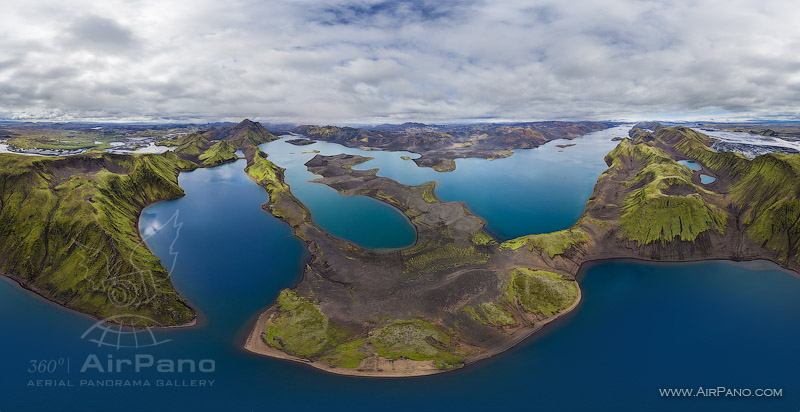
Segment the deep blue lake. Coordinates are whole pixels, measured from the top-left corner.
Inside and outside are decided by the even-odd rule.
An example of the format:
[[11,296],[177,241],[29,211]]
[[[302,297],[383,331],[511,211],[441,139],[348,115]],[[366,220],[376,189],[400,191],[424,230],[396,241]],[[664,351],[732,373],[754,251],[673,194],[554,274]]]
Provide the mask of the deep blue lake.
[[[0,328],[3,332],[3,358],[0,373],[0,411],[47,410],[259,411],[264,410],[566,410],[638,411],[643,410],[796,410],[800,405],[799,353],[795,346],[800,340],[800,280],[770,263],[709,262],[685,264],[654,264],[638,262],[608,262],[588,267],[582,275],[583,303],[572,313],[510,351],[453,373],[411,379],[366,379],[332,375],[298,364],[252,355],[240,349],[254,315],[274,300],[279,290],[295,284],[306,256],[302,243],[292,236],[289,227],[259,208],[268,195],[243,174],[244,160],[235,163],[181,174],[180,183],[187,196],[151,206],[142,214],[140,226],[149,246],[169,269],[177,252],[172,273],[174,285],[200,313],[198,324],[194,327],[152,331],[159,346],[132,348],[99,347],[81,336],[97,322],[39,298],[4,278],[0,283]],[[114,372],[80,371],[81,366],[91,354],[102,360],[151,356],[157,360],[214,361],[214,372],[159,373],[151,370]],[[783,390],[782,398],[736,398],[716,397],[662,398],[659,388],[694,388],[699,386]],[[591,184],[574,188],[581,193],[563,204],[563,208],[582,208],[601,169],[588,168],[585,177]],[[151,387],[80,387],[82,381],[151,382]],[[467,197],[470,188],[456,189],[458,178],[439,172],[441,197],[449,184]],[[28,372],[31,360],[54,360],[54,372]],[[170,382],[185,384],[214,380],[213,387],[156,387],[157,381]],[[480,213],[497,229],[507,217],[497,213]],[[554,154],[580,156],[581,144]],[[359,213],[351,212],[350,225],[366,231],[371,229],[358,224]],[[531,232],[548,231],[531,219],[525,223]],[[519,155],[486,163],[485,168],[495,168]],[[76,385],[72,387],[45,387],[46,380]],[[457,162],[461,173],[469,173],[468,162]],[[538,201],[527,205],[523,212],[541,207]],[[338,235],[358,237],[357,228]],[[558,228],[572,225],[565,216]],[[291,149],[297,153],[310,150],[307,146]],[[381,167],[377,155],[372,167]]]

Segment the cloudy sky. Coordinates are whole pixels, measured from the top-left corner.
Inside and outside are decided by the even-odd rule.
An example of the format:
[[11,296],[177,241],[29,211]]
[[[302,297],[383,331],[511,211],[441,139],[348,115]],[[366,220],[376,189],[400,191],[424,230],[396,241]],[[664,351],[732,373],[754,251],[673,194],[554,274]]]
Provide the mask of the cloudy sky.
[[506,1],[234,0],[102,0],[13,0],[4,3],[0,15],[0,118],[17,119],[158,121],[236,120],[246,117],[268,121],[331,123],[424,121],[431,122],[566,119],[694,119],[799,118],[800,98],[800,2],[752,0],[634,0]]

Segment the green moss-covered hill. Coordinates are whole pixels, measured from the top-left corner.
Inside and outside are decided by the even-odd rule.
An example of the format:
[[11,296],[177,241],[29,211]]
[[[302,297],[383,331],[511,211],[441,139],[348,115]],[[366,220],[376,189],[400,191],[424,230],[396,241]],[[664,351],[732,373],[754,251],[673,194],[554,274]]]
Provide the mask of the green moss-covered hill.
[[235,159],[235,150],[259,145],[277,139],[277,138],[259,123],[247,119],[231,127],[217,127],[185,135],[165,144],[177,146],[175,152],[186,158],[208,166],[214,166]]
[[[599,178],[584,215],[571,229],[551,234],[527,236],[505,242],[500,247],[515,250],[524,246],[530,251],[574,270],[582,261],[600,258],[633,257],[660,260],[688,260],[708,258],[743,260],[762,258],[770,259],[796,271],[800,266],[800,156],[772,153],[751,159],[734,152],[717,152],[709,147],[714,143],[708,136],[686,127],[664,127],[655,122],[634,127],[630,132],[631,139],[625,139],[605,157],[609,167]],[[678,162],[686,160],[696,162],[702,170],[694,171]],[[717,178],[713,183],[703,184],[700,179],[700,173]]]
[[167,145],[177,146],[175,151],[162,154],[118,155],[99,153],[60,157],[34,157],[0,153],[0,272],[15,279],[26,287],[56,302],[98,318],[106,318],[117,315],[136,315],[140,323],[164,326],[186,324],[194,319],[194,312],[173,288],[167,270],[147,248],[138,231],[138,217],[146,205],[184,195],[176,180],[181,171],[214,166],[237,159],[235,150],[252,150],[254,146],[276,138],[259,124],[246,120],[234,126],[215,128],[183,136]]
[[[346,195],[366,195],[403,211],[418,231],[415,246],[378,255],[323,233],[282,180],[282,171],[259,152],[250,160],[249,174],[271,193],[268,210],[287,221],[307,244],[312,256],[305,269],[304,277],[294,290],[285,290],[276,304],[260,317],[247,348],[270,356],[278,352],[335,373],[399,376],[455,369],[509,347],[576,304],[581,292],[574,278],[583,263],[597,259],[620,258],[678,261],[720,258],[737,260],[770,259],[797,271],[800,234],[800,155],[768,154],[751,160],[734,153],[719,153],[711,149],[712,139],[691,129],[650,123],[633,129],[606,157],[609,168],[600,176],[583,216],[573,227],[553,233],[530,235],[499,243],[483,230],[483,222],[456,203],[438,201],[431,185],[405,186],[369,171],[354,171],[350,165],[367,159],[348,155],[317,156],[306,164],[311,172],[323,176],[315,181],[326,184]],[[392,370],[397,359],[416,365],[414,370]],[[686,160],[697,162],[702,170],[695,171],[679,162]],[[702,184],[700,173],[717,178],[712,184]]]
[[712,141],[708,137],[688,128],[658,128],[652,135],[654,140],[673,146],[675,151],[701,164],[705,173],[718,177],[720,181],[714,189],[724,196],[728,217],[735,229],[743,231],[749,240],[762,247],[775,253],[778,261],[793,265],[800,265],[800,155],[790,155],[779,153],[772,153],[759,156],[751,160],[739,154],[730,152],[718,153],[708,147]]
[[0,154],[0,270],[37,292],[68,307],[101,318],[122,314],[134,314],[146,317],[161,325],[176,325],[191,321],[195,314],[173,288],[167,272],[156,257],[149,252],[139,236],[137,224],[140,211],[150,203],[182,196],[184,191],[177,184],[178,172],[196,167],[193,163],[179,159],[175,153],[160,155],[122,155],[100,154],[47,158]]

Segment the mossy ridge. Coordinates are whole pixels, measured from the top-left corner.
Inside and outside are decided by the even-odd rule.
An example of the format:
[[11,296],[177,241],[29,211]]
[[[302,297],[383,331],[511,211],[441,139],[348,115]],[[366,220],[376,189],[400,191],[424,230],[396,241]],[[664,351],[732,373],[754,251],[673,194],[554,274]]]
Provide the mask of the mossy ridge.
[[577,299],[578,291],[574,281],[564,279],[563,275],[548,271],[525,268],[519,267],[511,271],[507,285],[507,297],[509,301],[517,303],[528,312],[535,313],[540,313],[546,317],[551,317],[570,306]]
[[228,142],[223,140],[215,143],[208,149],[199,155],[198,158],[204,166],[213,167],[239,158],[235,153],[236,148]]
[[750,224],[758,214],[782,199],[796,197],[800,194],[800,174],[791,162],[800,160],[800,155],[783,155],[766,154],[757,157],[750,161],[747,168],[730,188],[731,196],[735,202],[744,206],[750,212],[745,215],[745,223]]
[[588,242],[589,238],[588,234],[580,228],[571,228],[546,234],[529,235],[509,240],[500,245],[500,250],[517,250],[525,245],[529,251],[535,251],[546,254],[551,258],[564,253],[568,250],[577,245]]
[[434,360],[438,369],[452,369],[462,366],[464,361],[463,353],[454,347],[449,335],[430,322],[420,319],[412,319],[413,320],[395,322],[376,330],[371,333],[367,341],[380,356],[390,359],[406,358],[419,361]]
[[343,129],[335,126],[307,126],[307,129],[303,131],[306,136],[313,137],[329,137],[333,135]]
[[626,197],[621,220],[625,238],[641,245],[659,242],[663,244],[678,239],[685,241],[694,241],[699,234],[711,230],[723,234],[728,216],[716,206],[707,204],[700,196],[696,194],[685,196],[658,196],[650,198],[644,196],[642,191],[638,190]]
[[255,147],[261,144],[279,139],[259,123],[246,119],[234,126],[227,133],[221,133],[221,137],[226,140],[234,147],[242,149],[251,146]]
[[[781,259],[788,260],[794,255],[798,255],[798,244],[800,244],[800,199],[795,198],[785,198],[763,209],[748,228],[747,233],[755,242],[769,249],[782,253]],[[800,263],[799,257],[796,263]]]
[[203,132],[195,132],[179,137],[176,142],[177,146],[175,152],[182,155],[198,156],[203,152],[203,148],[206,147],[209,141]]
[[[267,159],[268,155],[256,147],[251,163],[245,168],[245,172],[255,181],[267,190],[269,197],[269,211],[275,216],[284,220],[291,226],[297,228],[304,224],[311,221],[310,211],[297,201],[291,193],[289,185],[285,183],[283,178],[285,170]],[[302,238],[302,234],[299,232],[296,234]],[[295,211],[299,213],[292,213],[288,210]]]
[[283,182],[281,175],[285,170],[268,160],[268,155],[256,147],[255,152],[252,160],[252,164],[245,167],[245,172],[253,178],[257,182],[267,184],[271,186],[268,190],[271,191],[289,192],[289,186]]
[[741,220],[747,226],[747,234],[755,243],[781,254],[780,258],[786,262],[794,258],[800,264],[800,200],[800,175],[796,166],[800,163],[800,155],[784,155],[768,154],[757,157],[751,161],[750,167],[731,188],[731,196],[742,207]]
[[[179,197],[184,193],[177,183],[178,172],[195,166],[179,160],[173,152],[160,155],[83,155],[72,157],[21,159],[15,155],[0,156],[0,208],[1,268],[47,296],[71,308],[103,318],[119,314],[135,314],[149,318],[159,325],[174,325],[189,322],[194,316],[193,312],[173,288],[167,272],[143,244],[137,229],[138,216],[145,206],[157,201]],[[121,301],[114,303],[109,298],[112,294]]]
[[[800,182],[800,155],[790,155],[775,153],[762,155],[751,160],[737,153],[718,153],[707,147],[709,138],[692,130],[684,128],[664,128],[655,135],[665,141],[676,141],[675,148],[688,156],[698,160],[707,167],[715,171],[722,170],[735,179],[730,188],[730,198],[742,212],[742,223],[748,226],[746,232],[753,241],[767,248],[782,253],[782,260],[788,260],[797,253],[797,224],[794,204],[793,200],[800,196],[800,185],[794,182]],[[680,134],[682,138],[676,139],[675,134]]]
[[[627,140],[621,142],[608,156],[613,167],[622,167],[622,164],[632,162],[640,166],[639,170],[633,178],[625,184],[631,187],[639,187],[626,195],[622,202],[620,222],[624,237],[641,245],[659,242],[663,244],[678,239],[685,241],[694,241],[700,233],[710,230],[723,234],[728,217],[726,213],[715,205],[708,203],[700,193],[711,193],[691,182],[692,172],[672,159],[664,150],[649,143],[634,144]],[[668,195],[663,192],[668,189],[681,187],[688,193],[684,195]],[[662,134],[663,128],[659,128],[656,134]]]
[[[229,161],[237,158],[232,154],[238,149],[244,150],[277,139],[259,123],[246,119],[236,125],[228,127],[216,127],[182,136],[177,139],[174,145],[178,145],[174,152],[192,160],[203,160],[214,159],[205,166],[212,166],[223,163],[213,161],[225,158]],[[204,159],[198,158],[205,155]]]
[[738,153],[732,152],[727,152],[719,153],[708,147],[713,143],[713,139],[703,134],[686,127],[662,127],[657,129],[654,138],[664,144],[672,146],[674,149],[690,158],[694,159],[713,171],[723,170],[732,176],[735,176],[747,169],[749,161],[746,157]]

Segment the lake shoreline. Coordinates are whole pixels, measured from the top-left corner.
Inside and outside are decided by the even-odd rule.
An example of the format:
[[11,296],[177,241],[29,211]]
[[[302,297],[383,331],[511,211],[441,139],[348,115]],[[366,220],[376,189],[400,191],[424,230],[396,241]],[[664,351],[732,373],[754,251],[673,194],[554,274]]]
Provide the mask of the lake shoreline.
[[[383,285],[376,284],[368,275],[369,255],[329,241],[322,231],[306,218],[292,217],[291,209],[270,206],[266,208],[291,224],[297,233],[305,235],[313,256],[304,277],[294,288],[303,296],[312,296],[315,302],[324,302],[326,312],[334,321],[353,325],[354,337],[364,337],[395,322],[408,322],[421,318],[451,329],[449,334],[462,357],[458,369],[512,348],[550,323],[568,313],[580,304],[580,296],[554,316],[540,323],[541,313],[554,313],[534,308],[528,313],[519,306],[515,292],[501,300],[495,295],[485,295],[465,289],[461,292],[452,291],[461,279],[474,286],[481,283],[478,271],[493,272],[500,277],[515,275],[517,268],[529,268],[576,280],[586,268],[612,259],[631,259],[654,262],[694,262],[714,260],[744,261],[767,260],[790,270],[796,269],[792,262],[778,261],[778,257],[751,242],[728,221],[727,230],[703,231],[697,239],[677,240],[666,243],[623,236],[619,205],[624,194],[617,189],[635,177],[647,164],[634,157],[645,144],[626,139],[606,157],[607,171],[599,178],[581,219],[570,228],[556,233],[522,236],[497,246],[489,236],[484,243],[473,243],[486,224],[480,217],[468,214],[463,219],[479,219],[477,226],[462,225],[455,237],[449,224],[419,240],[414,247],[398,253],[393,267],[386,266],[379,270]],[[332,156],[317,155],[305,164],[312,173],[323,176],[318,182],[327,184],[345,195],[366,195],[393,205],[409,216],[418,226],[430,232],[431,222],[453,222],[462,217],[440,219],[450,212],[432,210],[429,203],[439,201],[425,189],[425,185],[409,186],[388,178],[376,177],[374,170],[353,170],[351,166],[369,160],[364,156],[341,154]],[[309,363],[327,372],[341,373],[322,353],[311,354],[309,359],[274,352],[294,353],[281,342],[270,341],[259,350],[256,339],[264,329],[261,323],[273,326],[280,310],[274,304],[264,312],[270,317],[261,316],[247,343],[248,348],[270,356]],[[454,243],[487,253],[484,261],[474,260],[468,253],[453,267],[431,252],[426,271],[418,274],[408,262],[425,253],[418,251],[433,244],[433,250],[452,248]],[[468,305],[499,302],[514,315],[516,328],[507,327],[473,314],[472,321],[458,316]],[[691,135],[684,137],[681,129],[665,129],[659,155],[671,162],[683,157],[675,149],[674,135],[701,144],[702,138]],[[416,376],[424,373],[414,368],[398,373],[394,368],[368,367],[362,361],[357,372],[349,370],[343,374],[367,376]],[[406,302],[388,297],[382,306],[370,301],[378,291],[387,291],[406,297]],[[392,311],[403,314],[395,320],[367,325],[365,319],[394,319]],[[682,198],[694,201],[722,202],[721,198]],[[341,285],[348,285],[350,296],[340,291]],[[480,290],[493,290],[495,284],[487,283]],[[359,296],[358,287],[363,287],[370,292]],[[412,284],[423,290],[400,289]],[[669,193],[660,196],[680,196],[686,193]],[[444,371],[428,370],[423,374],[436,374]],[[261,185],[269,190],[271,184],[261,181]],[[420,202],[417,198],[420,194],[427,203]],[[408,298],[418,299],[417,303],[411,303]]]
[[418,369],[405,372],[392,372],[388,373],[337,367],[333,367],[325,363],[289,354],[267,346],[260,337],[259,325],[266,325],[267,308],[259,313],[254,322],[247,322],[250,332],[241,348],[250,353],[305,365],[330,374],[353,377],[385,379],[419,377],[446,374],[454,374],[524,345],[525,341],[534,338],[548,326],[554,326],[581,305],[583,298],[583,291],[580,285],[591,268],[611,263],[634,263],[644,265],[688,265],[707,262],[717,262],[729,264],[749,270],[760,270],[748,266],[769,264],[771,270],[777,270],[789,276],[800,278],[800,273],[787,268],[772,260],[765,258],[749,260],[740,260],[716,258],[674,261],[668,261],[630,257],[613,257],[589,260],[582,263],[575,276],[575,282],[578,295],[571,305],[557,314],[530,327],[523,328],[511,334],[509,340],[486,351],[466,360],[462,367],[447,370],[435,369]]
[[[0,272],[0,279],[5,281],[17,287],[28,295],[38,300],[58,307],[93,321],[111,325],[119,325],[116,323],[108,322],[108,318],[103,318],[81,311],[69,307],[62,303],[50,298],[28,283],[21,280],[5,272]],[[195,316],[191,321],[182,324],[174,325],[150,326],[152,330],[161,329],[191,328],[198,325],[199,314],[195,309]],[[202,321],[199,324],[202,325]]]
[[361,370],[354,368],[333,367],[325,363],[297,356],[291,355],[266,345],[261,338],[260,325],[266,325],[267,310],[262,311],[258,316],[242,348],[251,353],[269,357],[303,364],[328,373],[346,376],[368,378],[399,378],[427,376],[448,373],[455,373],[476,363],[496,356],[516,347],[521,343],[561,317],[570,313],[579,306],[582,300],[582,293],[579,283],[575,281],[577,289],[577,297],[570,306],[557,314],[529,327],[524,327],[510,335],[510,340],[466,360],[462,367],[454,369],[437,369],[432,361],[415,361],[407,359],[382,359],[389,368],[401,364],[400,371],[394,370],[390,372],[379,370]]

